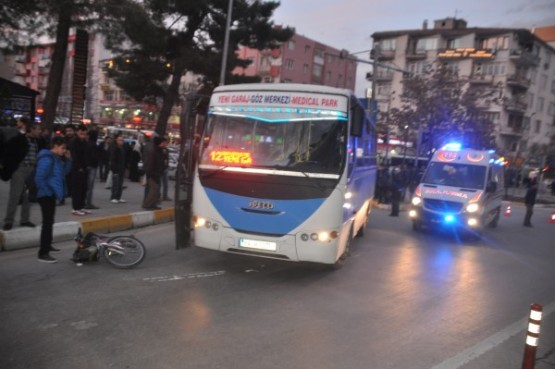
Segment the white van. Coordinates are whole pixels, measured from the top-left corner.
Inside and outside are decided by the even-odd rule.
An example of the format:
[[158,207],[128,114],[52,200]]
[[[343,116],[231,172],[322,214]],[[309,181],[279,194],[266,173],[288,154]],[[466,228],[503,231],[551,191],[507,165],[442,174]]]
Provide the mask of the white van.
[[449,144],[435,152],[411,200],[412,204],[409,215],[413,223],[413,229],[419,231],[423,225],[434,228],[451,226],[463,228],[477,235],[484,226],[496,227],[500,217],[504,187],[504,162],[492,151],[481,151],[469,149],[461,149],[459,144]]

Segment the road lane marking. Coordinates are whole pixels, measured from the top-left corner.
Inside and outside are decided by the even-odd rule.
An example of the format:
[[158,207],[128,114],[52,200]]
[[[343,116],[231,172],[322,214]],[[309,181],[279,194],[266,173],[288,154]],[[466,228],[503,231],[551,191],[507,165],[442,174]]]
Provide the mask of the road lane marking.
[[[430,369],[457,369],[484,354],[488,351],[496,347],[508,339],[527,329],[528,324],[529,314],[526,315],[526,316],[503,329],[475,345],[446,360],[440,364],[433,367]],[[544,318],[551,314],[555,311],[555,302],[553,302],[543,309],[543,316]]]
[[182,280],[186,279],[205,278],[218,276],[222,275],[226,273],[225,271],[216,271],[212,272],[193,273],[182,275],[163,276],[143,278],[143,281],[152,282],[165,282]]

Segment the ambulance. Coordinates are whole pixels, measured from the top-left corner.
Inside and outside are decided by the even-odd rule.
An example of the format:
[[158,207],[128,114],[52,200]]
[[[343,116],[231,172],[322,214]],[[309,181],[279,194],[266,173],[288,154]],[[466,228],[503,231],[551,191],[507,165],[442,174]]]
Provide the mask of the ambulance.
[[435,229],[451,227],[463,229],[470,234],[478,235],[485,226],[496,227],[500,217],[504,192],[504,160],[492,151],[481,151],[470,149],[463,149],[460,144],[448,144],[435,152],[411,200],[411,206],[409,213],[414,230],[418,231],[424,226]]

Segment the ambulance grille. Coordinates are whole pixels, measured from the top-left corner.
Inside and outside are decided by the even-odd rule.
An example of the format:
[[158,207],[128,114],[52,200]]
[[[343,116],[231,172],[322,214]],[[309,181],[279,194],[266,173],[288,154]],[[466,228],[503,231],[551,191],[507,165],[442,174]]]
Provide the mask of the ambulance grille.
[[458,202],[440,200],[436,199],[424,199],[424,207],[430,210],[438,211],[443,212],[459,212],[462,210],[463,204]]

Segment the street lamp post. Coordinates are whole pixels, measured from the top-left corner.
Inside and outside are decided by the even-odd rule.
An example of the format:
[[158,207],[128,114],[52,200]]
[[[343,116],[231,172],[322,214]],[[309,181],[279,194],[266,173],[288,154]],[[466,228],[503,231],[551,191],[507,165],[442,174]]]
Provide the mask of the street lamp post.
[[222,62],[220,78],[220,85],[225,85],[226,66],[227,62],[227,57],[229,45],[229,37],[231,22],[232,14],[233,0],[229,0],[228,4],[228,8],[226,24],[224,43],[223,47]]

